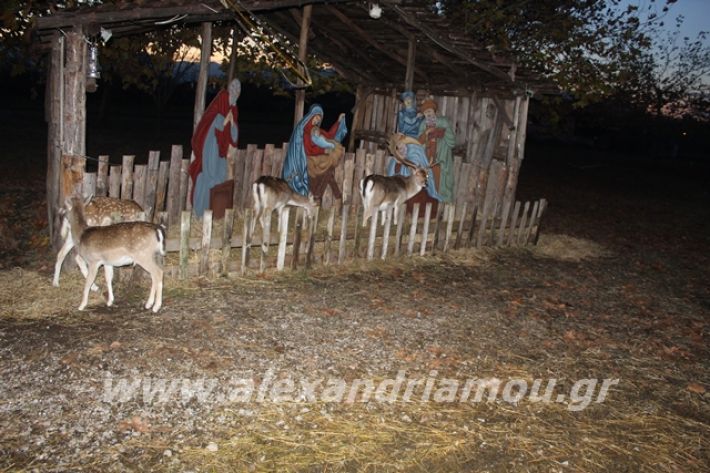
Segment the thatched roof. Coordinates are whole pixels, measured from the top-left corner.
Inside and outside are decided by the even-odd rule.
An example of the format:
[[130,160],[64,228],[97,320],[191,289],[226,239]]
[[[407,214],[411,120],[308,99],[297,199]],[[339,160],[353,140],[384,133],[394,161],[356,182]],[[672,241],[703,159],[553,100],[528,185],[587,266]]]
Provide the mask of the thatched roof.
[[[416,41],[415,56],[414,86],[435,93],[460,93],[482,89],[500,93],[546,88],[545,82],[516,66],[510,54],[492,51],[476,44],[465,31],[454,27],[449,19],[434,12],[429,2],[402,0],[378,0],[383,10],[380,19],[370,18],[368,2],[341,0],[241,0],[234,3],[267,23],[275,30],[297,43],[300,29],[300,6],[314,4],[307,50],[335,67],[337,71],[353,83],[375,88],[403,87],[410,41]],[[63,9],[36,20],[36,32],[44,39],[52,30],[80,25],[92,28],[104,27],[112,30],[114,35],[134,34],[166,27],[172,22],[188,24],[210,21],[228,24],[236,21],[237,14],[217,0],[197,2],[183,0],[141,0],[137,1],[120,1],[92,7],[85,6],[71,10]]]

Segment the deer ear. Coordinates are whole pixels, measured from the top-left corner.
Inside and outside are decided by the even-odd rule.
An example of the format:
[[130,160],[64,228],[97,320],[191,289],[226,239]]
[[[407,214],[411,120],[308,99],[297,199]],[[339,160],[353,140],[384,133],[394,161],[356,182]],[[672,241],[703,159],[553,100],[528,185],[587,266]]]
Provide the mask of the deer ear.
[[93,192],[92,194],[91,194],[85,198],[83,202],[85,206],[89,204],[93,198],[94,196]]

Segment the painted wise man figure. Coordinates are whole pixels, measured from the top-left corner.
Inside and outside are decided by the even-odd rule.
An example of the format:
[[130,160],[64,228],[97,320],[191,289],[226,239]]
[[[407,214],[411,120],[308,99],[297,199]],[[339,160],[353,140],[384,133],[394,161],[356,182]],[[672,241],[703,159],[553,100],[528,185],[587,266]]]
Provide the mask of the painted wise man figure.
[[295,127],[291,136],[283,167],[282,178],[288,182],[289,187],[299,194],[306,196],[310,193],[318,200],[322,199],[326,189],[330,186],[334,199],[342,199],[342,194],[336,182],[334,172],[339,160],[344,157],[344,148],[341,143],[347,133],[345,114],[341,113],[337,121],[327,130],[322,130],[320,126],[323,118],[323,110],[320,105],[314,104],[303,118]]
[[432,99],[427,99],[421,104],[420,109],[424,116],[424,121],[420,124],[419,133],[419,141],[424,145],[429,162],[433,165],[434,177],[438,194],[444,202],[452,202],[454,197],[453,150],[455,143],[455,134],[447,118],[442,116],[437,116],[437,103]]
[[215,186],[224,182],[227,178],[227,155],[230,148],[236,148],[238,140],[238,109],[236,103],[241,91],[241,85],[239,79],[234,79],[229,85],[227,90],[223,89],[216,96],[204,112],[193,134],[191,143],[195,158],[190,164],[188,171],[193,183],[191,198],[194,214],[200,218],[210,205],[210,190]]

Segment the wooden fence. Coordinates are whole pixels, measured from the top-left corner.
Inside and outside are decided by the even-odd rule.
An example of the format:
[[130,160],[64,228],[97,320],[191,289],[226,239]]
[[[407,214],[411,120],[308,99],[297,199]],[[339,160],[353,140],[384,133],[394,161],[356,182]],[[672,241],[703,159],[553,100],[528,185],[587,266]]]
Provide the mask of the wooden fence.
[[[520,246],[536,243],[540,229],[540,221],[547,204],[545,199],[533,202],[516,202],[510,209],[483,208],[463,202],[459,207],[454,204],[441,205],[434,215],[431,202],[422,208],[416,203],[411,213],[405,211],[405,205],[368,219],[366,228],[362,226],[362,207],[345,204],[317,211],[313,218],[308,219],[302,209],[285,208],[280,218],[274,213],[263,228],[257,223],[251,234],[252,214],[250,208],[240,214],[229,208],[219,229],[212,219],[212,211],[206,211],[202,220],[197,221],[190,211],[182,211],[179,235],[167,238],[168,252],[179,252],[179,259],[168,266],[167,273],[182,278],[198,275],[215,275],[233,272],[265,271],[270,268],[278,270],[308,268],[315,264],[334,265],[357,259],[369,260],[432,255],[447,252],[452,249],[488,246]],[[198,226],[198,232],[193,231],[193,226]],[[397,211],[397,223],[393,221]]]
[[[524,245],[536,241],[541,217],[546,207],[545,199],[534,202],[515,202],[497,186],[489,185],[485,192],[476,192],[477,181],[473,164],[464,162],[460,156],[454,156],[455,201],[441,206],[434,213],[430,204],[407,213],[401,208],[395,225],[393,215],[380,216],[380,226],[370,220],[368,228],[361,228],[362,207],[358,192],[359,180],[372,173],[384,174],[388,157],[383,149],[369,154],[364,148],[344,155],[334,174],[343,194],[342,200],[334,199],[330,190],[326,191],[317,215],[309,221],[304,218],[302,210],[285,210],[272,240],[271,225],[262,233],[260,225],[256,225],[255,235],[249,235],[248,229],[251,224],[251,184],[261,175],[280,175],[287,144],[277,147],[268,143],[262,149],[252,144],[228,157],[228,177],[235,182],[232,200],[233,208],[227,211],[224,218],[213,222],[211,210],[199,221],[191,215],[189,197],[188,158],[183,157],[182,146],[172,146],[169,160],[161,160],[159,152],[151,151],[146,164],[134,164],[135,156],[123,156],[121,165],[110,165],[108,156],[99,156],[96,172],[85,172],[85,162],[83,157],[64,157],[65,172],[71,169],[73,188],[65,187],[65,193],[76,192],[134,200],[143,207],[149,220],[164,223],[168,230],[167,250],[179,253],[179,262],[171,263],[180,276],[257,269],[309,266],[315,263],[334,264],[355,258],[372,259],[446,252],[452,248],[467,247]],[[232,259],[233,248],[242,250],[239,258]]]

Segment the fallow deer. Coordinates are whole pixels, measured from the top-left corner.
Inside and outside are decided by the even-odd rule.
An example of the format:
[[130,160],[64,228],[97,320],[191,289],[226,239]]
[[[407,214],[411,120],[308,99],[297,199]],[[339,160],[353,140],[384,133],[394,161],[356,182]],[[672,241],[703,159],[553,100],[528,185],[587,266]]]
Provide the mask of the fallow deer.
[[65,214],[70,226],[70,230],[78,252],[77,259],[82,258],[88,266],[88,271],[79,310],[83,310],[87,304],[90,289],[100,267],[104,266],[105,277],[108,290],[107,306],[112,306],[114,299],[112,287],[113,267],[134,264],[140,266],[150,274],[152,283],[149,298],[144,307],[158,313],[162,303],[163,271],[159,256],[165,256],[165,229],[161,226],[146,222],[125,222],[104,226],[89,227],[85,216],[83,200],[75,197],[67,201]]
[[[84,203],[84,215],[89,226],[105,226],[114,223],[119,219],[123,221],[141,221],[145,219],[142,207],[132,200],[124,200],[110,197],[90,196]],[[58,288],[60,274],[64,260],[75,244],[71,234],[69,221],[65,216],[62,220],[60,234],[63,240],[63,244],[57,255],[52,285]],[[87,273],[86,263],[82,260],[77,260],[81,273],[86,277]],[[92,285],[92,290],[98,290],[97,285]]]
[[[401,175],[385,176],[373,174],[361,179],[359,186],[364,208],[362,225],[364,228],[369,217],[376,218],[376,211],[387,211],[392,207],[396,208],[427,186],[428,171],[426,168],[418,167],[407,161],[402,162],[412,169],[412,173],[406,177]],[[394,223],[397,224],[397,212],[394,212]]]
[[258,218],[263,230],[265,227],[267,219],[271,219],[271,214],[274,210],[278,211],[279,218],[278,223],[280,227],[283,209],[286,205],[304,208],[308,218],[312,217],[315,209],[318,205],[313,195],[303,196],[292,190],[284,179],[270,176],[261,176],[254,183],[252,187],[253,195],[253,218],[251,226],[251,234],[253,234],[257,218]]

